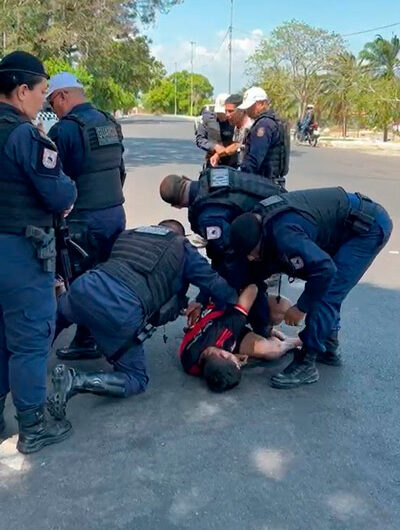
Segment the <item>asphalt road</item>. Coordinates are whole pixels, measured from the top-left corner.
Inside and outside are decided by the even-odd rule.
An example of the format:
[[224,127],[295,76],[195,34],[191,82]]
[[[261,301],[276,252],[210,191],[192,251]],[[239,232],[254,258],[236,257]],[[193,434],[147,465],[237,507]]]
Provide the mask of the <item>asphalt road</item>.
[[[222,396],[210,393],[201,380],[183,374],[175,354],[182,333],[183,319],[166,327],[167,343],[163,342],[162,329],[146,344],[151,381],[146,393],[125,401],[80,394],[70,402],[69,415],[76,432],[68,441],[26,458],[15,453],[15,436],[0,445],[0,529],[107,529],[150,530],[154,529],[259,530],[398,530],[400,526],[399,401],[400,303],[399,158],[322,148],[294,147],[288,187],[293,188],[342,185],[349,190],[358,190],[381,202],[390,211],[396,227],[388,245],[344,304],[341,339],[346,364],[341,368],[321,367],[319,384],[288,391],[270,389],[267,378],[285,362],[247,369],[240,386]],[[184,210],[173,210],[158,199],[158,183],[165,174],[176,172],[197,178],[203,154],[193,145],[193,123],[180,120],[140,117],[124,122],[128,175],[125,192],[129,227],[154,222],[166,217],[186,218]],[[6,413],[9,435],[17,433],[12,406],[8,402]],[[104,362],[82,363],[84,369],[107,368]],[[286,290],[295,299],[302,289],[299,283]],[[60,336],[58,344],[67,342],[71,333]]]

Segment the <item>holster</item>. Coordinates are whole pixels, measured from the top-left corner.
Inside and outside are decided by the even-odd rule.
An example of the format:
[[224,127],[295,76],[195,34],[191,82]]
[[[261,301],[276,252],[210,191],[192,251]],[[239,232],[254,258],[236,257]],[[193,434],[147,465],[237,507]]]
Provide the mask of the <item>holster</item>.
[[32,225],[27,225],[25,232],[25,237],[31,241],[36,251],[37,257],[41,263],[42,268],[44,272],[48,272],[55,273],[56,269],[56,243],[55,232],[53,228],[50,228],[46,230]]
[[348,217],[346,220],[346,225],[353,231],[357,233],[367,233],[370,231],[371,227],[375,221],[376,203],[369,198],[357,192],[356,194],[360,200],[360,208],[356,209],[352,208],[349,213]]

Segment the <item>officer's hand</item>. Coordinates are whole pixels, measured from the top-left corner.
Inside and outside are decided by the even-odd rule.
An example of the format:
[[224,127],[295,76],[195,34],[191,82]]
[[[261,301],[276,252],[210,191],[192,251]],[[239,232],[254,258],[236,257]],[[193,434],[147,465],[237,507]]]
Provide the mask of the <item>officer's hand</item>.
[[290,308],[289,308],[285,314],[284,319],[286,324],[291,326],[295,326],[299,325],[304,318],[305,317],[305,313],[301,312],[297,307],[296,305],[295,305]]
[[224,146],[220,145],[221,144],[217,144],[214,146],[214,150],[216,154],[220,154],[224,152]]
[[211,166],[214,167],[218,166],[220,159],[218,153],[213,153],[215,154],[211,156],[210,161]]
[[195,323],[199,320],[201,314],[202,306],[200,303],[192,301],[188,305],[188,306],[186,310],[187,321],[187,325],[189,328],[193,327]]

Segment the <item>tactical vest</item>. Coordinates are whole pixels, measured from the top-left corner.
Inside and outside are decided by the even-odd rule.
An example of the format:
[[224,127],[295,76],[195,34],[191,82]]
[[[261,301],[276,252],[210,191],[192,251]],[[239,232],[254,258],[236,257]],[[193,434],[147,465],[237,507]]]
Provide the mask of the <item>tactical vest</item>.
[[148,226],[124,231],[117,239],[114,245],[109,259],[95,268],[104,271],[127,286],[137,294],[143,306],[146,320],[153,315],[168,301],[176,294],[176,280],[182,267],[184,252],[184,238],[176,234],[167,228],[160,226]]
[[335,187],[289,192],[282,195],[271,196],[263,200],[255,207],[253,211],[262,215],[263,219],[263,226],[266,226],[270,219],[283,212],[290,211],[294,211],[300,214],[318,227],[318,234],[316,242],[323,249],[333,249],[341,239],[351,210],[349,198],[344,189],[340,187]]
[[250,211],[260,200],[270,196],[279,194],[283,192],[280,187],[276,185],[271,181],[261,176],[242,172],[232,168],[219,166],[221,167],[206,170],[199,176],[199,187],[197,195],[188,210],[188,215],[192,230],[197,233],[200,233],[197,223],[199,216],[205,207],[212,205],[220,205],[230,209],[234,212],[235,217],[243,213]]
[[67,114],[61,120],[72,120],[79,125],[82,137],[84,149],[84,158],[80,173],[72,176],[76,182],[78,194],[77,200],[74,206],[74,211],[85,210],[96,210],[121,205],[124,201],[121,179],[122,145],[122,135],[120,125],[109,115],[100,111],[102,115],[97,119],[88,118],[83,114]]
[[0,229],[0,233],[25,234],[25,230],[28,225],[44,228],[53,226],[53,215],[46,211],[35,188],[23,171],[11,160],[5,155],[4,150],[5,146],[10,135],[15,128],[24,123],[29,122],[27,118],[16,113],[11,113],[0,116]]
[[256,127],[258,122],[263,118],[267,117],[276,123],[279,135],[277,143],[268,150],[267,172],[264,172],[264,176],[274,180],[278,183],[285,184],[285,178],[289,170],[290,148],[290,129],[287,122],[278,118],[273,111],[268,110],[257,117],[254,122],[252,128]]

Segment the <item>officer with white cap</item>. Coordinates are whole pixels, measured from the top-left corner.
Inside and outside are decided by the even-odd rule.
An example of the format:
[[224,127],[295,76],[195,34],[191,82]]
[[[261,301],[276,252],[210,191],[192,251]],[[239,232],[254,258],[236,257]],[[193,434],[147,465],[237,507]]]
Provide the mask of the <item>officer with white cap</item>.
[[[125,228],[126,219],[123,207],[124,197],[122,189],[126,175],[122,156],[123,150],[121,127],[112,116],[95,108],[86,99],[83,85],[70,72],[61,72],[51,77],[47,94],[47,100],[60,120],[49,131],[50,138],[56,143],[65,171],[77,184],[78,198],[68,220],[71,234],[89,253],[93,265],[106,260],[117,237]],[[77,333],[70,347],[58,351],[57,355],[63,359],[75,359],[100,357],[93,340],[83,328],[78,327]]]
[[[196,145],[201,149],[206,151],[206,155],[205,166],[210,167],[210,159],[213,154],[224,152],[224,148],[232,143],[234,131],[234,127],[227,119],[225,112],[225,101],[230,94],[222,93],[217,96],[215,101],[214,112],[206,110],[204,110],[201,116],[201,120],[196,131]],[[229,165],[236,163],[236,156],[224,158],[224,165]]]

